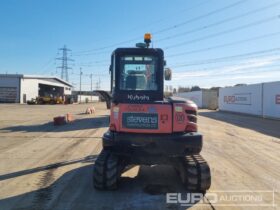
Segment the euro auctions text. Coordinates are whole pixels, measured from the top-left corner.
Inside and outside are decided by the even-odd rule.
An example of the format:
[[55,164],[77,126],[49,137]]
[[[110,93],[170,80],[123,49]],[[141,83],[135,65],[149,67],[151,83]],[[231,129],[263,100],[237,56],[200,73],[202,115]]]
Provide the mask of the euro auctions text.
[[[246,207],[244,206],[252,207],[256,206],[260,207],[275,207],[274,197],[276,193],[273,191],[214,191],[210,192],[207,192],[207,194],[199,193],[166,193],[166,203],[171,204],[179,204],[182,206],[187,206],[200,205],[204,206],[210,204],[216,206],[241,206]],[[272,202],[268,202],[268,200],[271,201]]]

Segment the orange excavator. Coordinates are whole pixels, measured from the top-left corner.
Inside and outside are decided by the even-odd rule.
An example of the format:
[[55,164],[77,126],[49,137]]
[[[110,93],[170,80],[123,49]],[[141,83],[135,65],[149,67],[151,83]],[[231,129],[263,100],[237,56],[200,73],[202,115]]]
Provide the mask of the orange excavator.
[[164,80],[170,80],[172,73],[170,69],[165,67],[164,53],[162,49],[156,48],[149,48],[151,38],[151,34],[145,34],[144,43],[138,43],[135,48],[119,48],[112,52],[110,70],[111,78],[111,97],[104,91],[99,91],[107,100],[107,106],[111,109],[109,129],[103,136],[103,149],[94,164],[93,177],[93,183],[95,188],[102,190],[112,190],[117,188],[121,174],[126,166],[135,164],[144,165],[169,164],[173,166],[179,174],[184,184],[188,190],[204,192],[210,188],[211,182],[211,178],[210,169],[207,163],[200,154],[202,148],[203,136],[197,132],[197,106],[191,101],[174,97],[164,98]]

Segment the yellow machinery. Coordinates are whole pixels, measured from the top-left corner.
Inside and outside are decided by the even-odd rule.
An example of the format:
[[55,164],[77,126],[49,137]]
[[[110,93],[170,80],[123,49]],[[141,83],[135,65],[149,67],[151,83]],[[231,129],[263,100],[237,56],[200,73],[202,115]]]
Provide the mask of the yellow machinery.
[[64,101],[62,97],[58,97],[44,96],[40,96],[38,97],[35,98],[37,99],[33,99],[29,101],[26,102],[29,104],[64,104]]

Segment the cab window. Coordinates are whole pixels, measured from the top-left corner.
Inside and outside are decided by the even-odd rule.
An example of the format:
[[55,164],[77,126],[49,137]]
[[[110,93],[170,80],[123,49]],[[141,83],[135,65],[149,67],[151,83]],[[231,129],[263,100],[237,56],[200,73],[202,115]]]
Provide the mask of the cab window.
[[157,58],[153,56],[122,56],[120,62],[120,90],[157,90],[158,88],[156,81]]

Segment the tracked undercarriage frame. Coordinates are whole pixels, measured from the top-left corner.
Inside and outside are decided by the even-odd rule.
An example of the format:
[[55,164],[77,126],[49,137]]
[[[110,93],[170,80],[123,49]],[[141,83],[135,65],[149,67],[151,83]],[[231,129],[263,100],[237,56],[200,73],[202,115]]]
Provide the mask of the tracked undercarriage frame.
[[[183,157],[170,158],[169,164],[173,166],[178,173],[183,183],[187,190],[194,192],[199,192],[204,193],[210,188],[211,182],[211,176],[210,169],[207,163],[200,154],[195,155],[191,155]],[[96,161],[94,167],[94,173],[93,177],[94,187],[100,190],[116,190],[118,186],[119,180],[124,168],[131,162],[123,156],[118,156],[108,150],[103,150]]]

